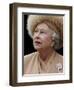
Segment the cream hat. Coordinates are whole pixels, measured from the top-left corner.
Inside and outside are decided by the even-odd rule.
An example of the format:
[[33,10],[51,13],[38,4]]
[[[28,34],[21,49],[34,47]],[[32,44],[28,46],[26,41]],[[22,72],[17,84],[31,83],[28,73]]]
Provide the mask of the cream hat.
[[60,38],[62,42],[63,45],[63,16],[47,15],[29,15],[27,21],[27,29],[30,36],[32,37],[33,33],[35,29],[38,24],[43,22],[46,21],[50,24],[54,25],[56,28],[54,31],[59,33],[60,34]]

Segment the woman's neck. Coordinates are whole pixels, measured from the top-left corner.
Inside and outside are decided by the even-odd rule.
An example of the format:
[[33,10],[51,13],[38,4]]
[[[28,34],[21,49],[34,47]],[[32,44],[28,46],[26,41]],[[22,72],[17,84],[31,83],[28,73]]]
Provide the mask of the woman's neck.
[[49,48],[45,49],[42,49],[38,51],[41,59],[44,61],[47,60],[48,56],[50,58],[52,54],[54,51],[52,48],[47,49]]

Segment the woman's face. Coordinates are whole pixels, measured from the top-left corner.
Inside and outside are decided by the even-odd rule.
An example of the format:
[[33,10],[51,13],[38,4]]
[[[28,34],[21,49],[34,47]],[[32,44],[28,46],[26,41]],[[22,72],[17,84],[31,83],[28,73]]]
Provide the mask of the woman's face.
[[38,50],[51,48],[52,40],[52,30],[44,23],[40,23],[42,24],[38,24],[33,34],[33,44],[35,49]]

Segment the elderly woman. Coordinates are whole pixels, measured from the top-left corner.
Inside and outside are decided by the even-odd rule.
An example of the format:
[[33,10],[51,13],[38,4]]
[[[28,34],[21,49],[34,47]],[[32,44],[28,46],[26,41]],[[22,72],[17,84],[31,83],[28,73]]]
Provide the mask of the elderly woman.
[[63,17],[61,16],[41,15],[31,15],[28,17],[27,24],[27,29],[29,33],[29,34],[32,38],[33,39],[33,43],[34,47],[37,51],[30,54],[24,56],[24,74],[36,74],[45,73],[43,74],[48,73],[62,73],[63,71],[63,56],[62,56],[55,51],[59,49],[63,46]]

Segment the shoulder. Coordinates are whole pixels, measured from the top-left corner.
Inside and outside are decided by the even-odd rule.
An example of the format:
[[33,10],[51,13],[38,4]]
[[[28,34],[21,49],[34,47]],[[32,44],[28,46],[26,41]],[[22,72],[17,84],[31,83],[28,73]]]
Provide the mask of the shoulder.
[[58,70],[58,72],[63,72],[63,56],[57,53],[56,56],[56,67]]
[[63,56],[59,54],[57,54],[57,63],[61,64],[62,66],[63,64]]
[[56,57],[59,61],[63,61],[63,56],[58,53],[56,53]]
[[24,60],[25,64],[29,63],[30,60],[37,55],[37,52],[32,52],[34,53],[31,53],[27,55],[24,56]]
[[27,55],[24,56],[24,73],[25,73],[29,66],[30,64],[31,66],[31,64],[36,56],[37,56],[37,52],[32,52],[34,53],[31,53]]
[[32,52],[34,53],[31,53],[27,55],[24,56],[25,61],[26,59],[30,59],[31,58],[37,54],[37,52]]

